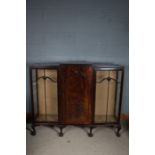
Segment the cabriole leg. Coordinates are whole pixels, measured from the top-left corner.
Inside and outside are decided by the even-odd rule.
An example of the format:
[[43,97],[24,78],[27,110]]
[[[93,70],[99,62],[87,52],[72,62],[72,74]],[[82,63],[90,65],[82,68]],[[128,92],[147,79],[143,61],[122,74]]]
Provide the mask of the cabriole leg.
[[92,131],[94,127],[90,127],[90,132],[88,134],[89,137],[93,137]]
[[121,127],[120,125],[118,128],[117,126],[116,135],[118,137],[120,137],[120,133]]
[[65,127],[61,126],[60,127],[60,131],[59,135],[61,138],[64,134],[63,133],[63,128]]
[[35,125],[34,124],[30,127],[32,128],[31,135],[34,136],[36,135]]

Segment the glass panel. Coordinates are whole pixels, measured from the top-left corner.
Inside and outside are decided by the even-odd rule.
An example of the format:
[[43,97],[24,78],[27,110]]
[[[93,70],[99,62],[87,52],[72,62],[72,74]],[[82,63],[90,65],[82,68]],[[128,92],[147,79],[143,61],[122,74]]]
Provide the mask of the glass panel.
[[45,121],[43,122],[50,121],[58,121],[58,103],[57,86],[57,70],[47,69],[37,69],[37,79],[38,97],[38,114],[36,118],[36,121]]
[[[107,109],[107,122],[112,122],[116,121],[114,112],[116,96],[116,84],[117,84],[115,80],[110,80],[109,83],[109,95],[108,99],[107,103],[108,101],[107,106],[108,106]],[[110,71],[110,77],[114,79],[116,79],[117,73],[116,71]]]
[[115,106],[117,87],[117,81],[116,83],[117,75],[117,71],[96,71],[96,93],[95,110],[95,122],[97,123],[114,122],[116,121],[115,112]]
[[108,71],[97,71],[96,74],[96,96],[95,107],[96,105],[95,110],[95,122],[101,123],[99,122],[105,122],[106,120],[106,112],[107,98],[108,94],[107,93],[107,89],[108,81],[106,80],[100,83],[100,81],[104,78],[108,76]]

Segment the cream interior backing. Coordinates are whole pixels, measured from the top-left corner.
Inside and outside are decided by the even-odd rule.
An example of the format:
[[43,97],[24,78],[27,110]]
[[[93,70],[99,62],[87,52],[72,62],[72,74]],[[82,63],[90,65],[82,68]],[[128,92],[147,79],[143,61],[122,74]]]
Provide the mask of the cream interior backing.
[[[105,80],[100,83],[97,82],[101,81],[104,78],[110,77],[116,79],[116,71],[97,71],[96,74],[96,93],[95,110],[95,121],[98,122],[103,122],[108,121],[110,122],[115,121],[114,114],[115,97],[116,89],[116,82],[114,80],[110,80],[109,83],[109,91],[108,88],[108,80]],[[106,116],[107,114],[107,118]]]
[[57,120],[58,112],[58,108],[57,87],[57,72],[56,70],[46,69],[38,69],[38,70],[37,74],[38,78],[44,76],[48,77],[52,79],[56,82],[54,82],[47,78],[45,81],[43,78],[40,78],[38,81],[38,97],[39,111],[39,115],[42,115],[43,118],[45,114],[46,115],[49,116],[45,118],[49,119],[48,118],[50,119],[50,115],[56,118]]
[[[116,83],[114,80],[110,80],[109,83],[109,92],[108,89],[108,81],[106,80],[100,83],[97,82],[103,79],[103,78],[107,78],[109,76],[112,78],[116,79],[116,71],[97,71],[96,74],[96,82],[97,80],[96,87],[96,92],[95,111],[95,121],[99,123],[106,122],[104,121],[108,121],[110,122],[115,121],[114,114],[115,97],[116,89]],[[41,78],[38,81],[38,110],[39,114],[38,121],[46,120],[53,121],[57,121],[58,119],[58,103],[57,86],[57,82],[53,82],[49,79],[43,80],[45,79]],[[56,70],[48,69],[38,69],[37,74],[37,78],[44,76],[51,78],[55,81],[57,81],[57,72]],[[107,113],[107,118],[106,116]]]

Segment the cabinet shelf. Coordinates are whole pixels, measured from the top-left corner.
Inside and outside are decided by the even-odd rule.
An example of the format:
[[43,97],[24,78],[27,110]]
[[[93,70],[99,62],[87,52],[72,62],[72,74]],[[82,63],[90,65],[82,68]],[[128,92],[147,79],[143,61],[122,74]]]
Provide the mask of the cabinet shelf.
[[99,123],[112,122],[116,122],[117,120],[117,118],[113,115],[107,115],[107,118],[106,115],[96,115],[95,118],[95,123]]
[[48,115],[43,114],[39,115],[34,119],[38,122],[57,122],[58,120],[58,116],[53,114],[54,115]]

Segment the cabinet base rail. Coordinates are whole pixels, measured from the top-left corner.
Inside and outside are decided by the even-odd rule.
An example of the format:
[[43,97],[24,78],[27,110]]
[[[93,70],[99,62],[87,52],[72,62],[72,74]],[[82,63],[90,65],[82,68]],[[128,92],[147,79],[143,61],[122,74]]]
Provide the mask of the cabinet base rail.
[[31,125],[31,129],[32,130],[28,129],[29,130],[31,135],[34,136],[35,136],[37,132],[36,131],[36,127],[42,125],[50,127],[54,129],[54,127],[58,127],[59,129],[59,131],[55,130],[57,133],[59,137],[63,137],[64,135],[63,129],[68,126],[77,126],[83,128],[87,128],[90,130],[86,132],[88,133],[86,134],[90,137],[93,137],[94,133],[93,135],[93,129],[98,127],[101,126],[106,127],[110,127],[114,128],[114,132],[118,138],[119,136],[120,138],[121,125],[119,124],[113,124],[107,123],[109,124],[92,125],[71,125],[73,124],[69,125],[55,125],[51,124],[53,125],[41,124],[33,124]]

